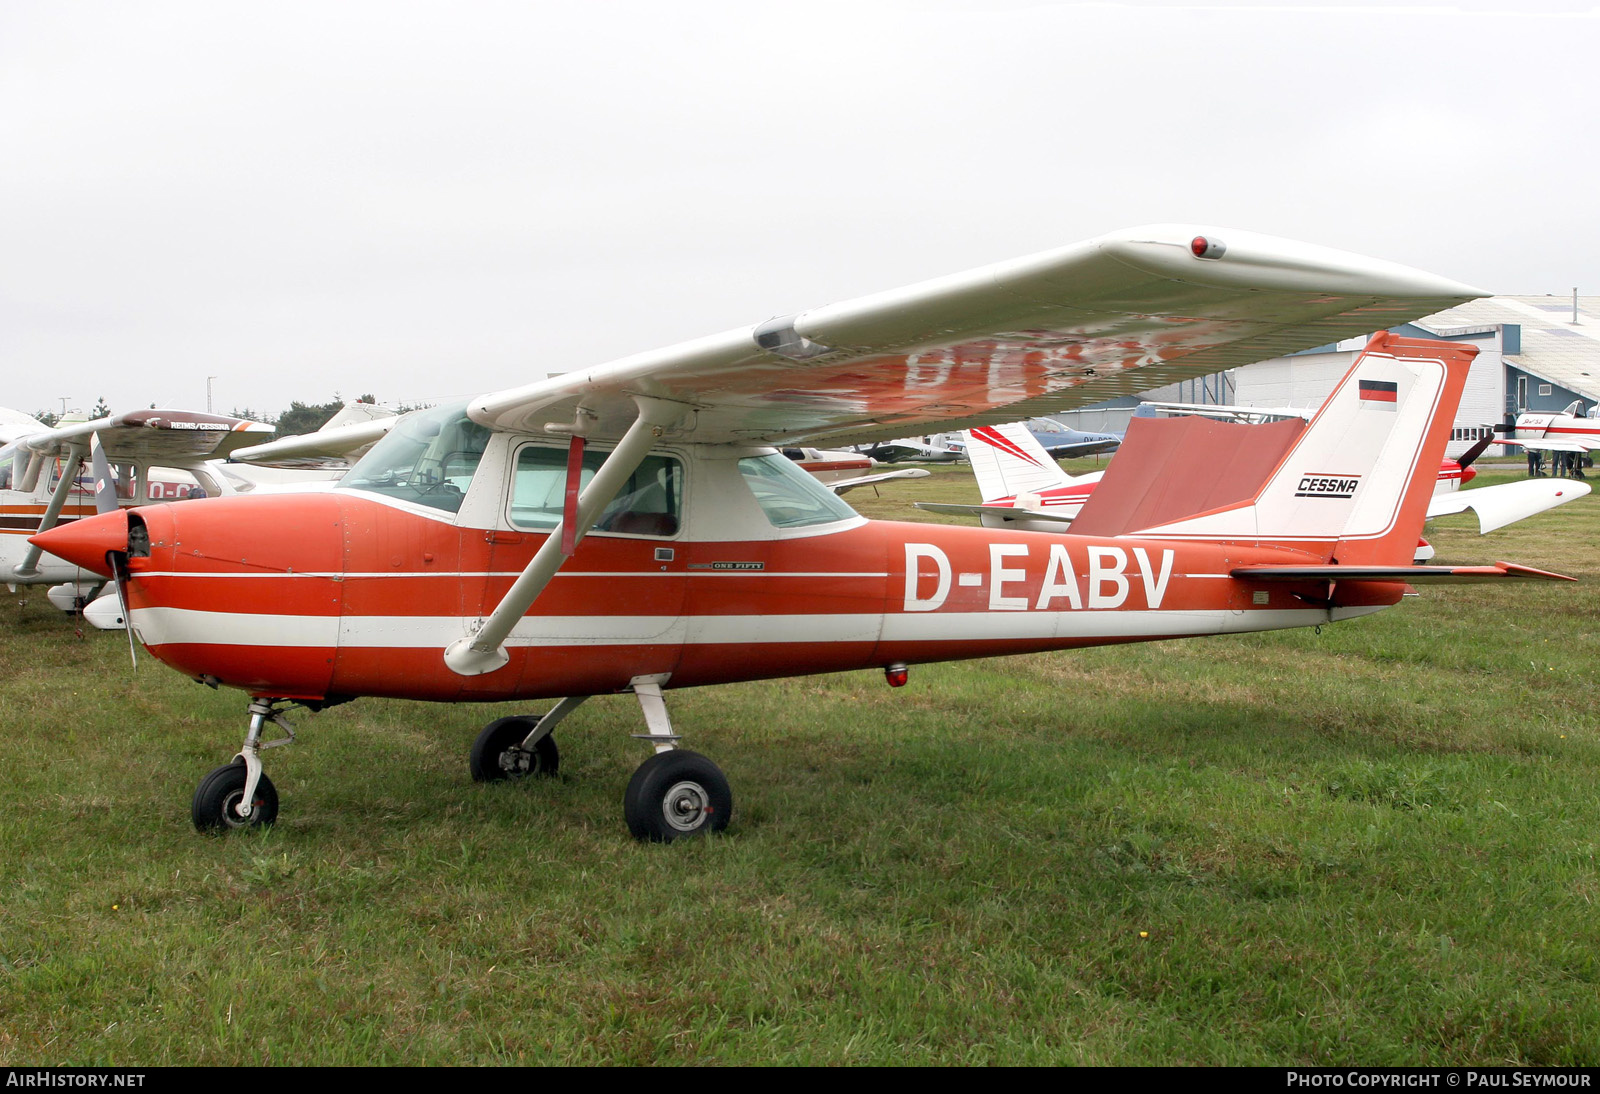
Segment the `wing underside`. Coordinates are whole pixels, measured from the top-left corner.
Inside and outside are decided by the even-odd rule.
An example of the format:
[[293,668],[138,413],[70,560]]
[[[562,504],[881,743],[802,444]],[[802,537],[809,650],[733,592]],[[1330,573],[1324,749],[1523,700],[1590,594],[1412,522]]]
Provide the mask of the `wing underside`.
[[[952,429],[999,423],[1070,409],[1395,325],[1483,294],[1465,285],[1373,259],[1241,232],[1156,225],[746,327],[475,399],[469,411],[474,420],[497,429],[530,432],[580,421],[590,438],[618,437],[634,419],[636,396],[678,404],[682,412],[670,433],[698,442],[839,445],[905,437],[933,424]],[[1195,253],[1207,239],[1226,245]]]
[[47,429],[24,436],[18,444],[29,451],[47,456],[64,455],[74,443],[87,447],[90,437],[97,435],[110,462],[134,462],[178,467],[222,457],[241,447],[255,444],[273,432],[272,426],[248,420],[195,412],[149,409]]

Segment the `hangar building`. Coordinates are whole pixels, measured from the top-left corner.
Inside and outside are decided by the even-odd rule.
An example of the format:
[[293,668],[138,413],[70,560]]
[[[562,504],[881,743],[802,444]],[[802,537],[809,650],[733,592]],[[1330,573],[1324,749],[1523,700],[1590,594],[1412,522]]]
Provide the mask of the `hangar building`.
[[[1581,413],[1600,402],[1600,297],[1500,296],[1473,301],[1392,329],[1399,335],[1468,342],[1478,347],[1457,416],[1448,455],[1457,456],[1499,422],[1510,426],[1521,411],[1561,411],[1574,401],[1582,401]],[[1320,405],[1367,341],[1359,337],[1144,393],[1144,399],[1264,407],[1313,408]],[[1128,399],[1055,417],[1084,430],[1121,430],[1139,400]],[[1520,448],[1502,450],[1520,455]]]

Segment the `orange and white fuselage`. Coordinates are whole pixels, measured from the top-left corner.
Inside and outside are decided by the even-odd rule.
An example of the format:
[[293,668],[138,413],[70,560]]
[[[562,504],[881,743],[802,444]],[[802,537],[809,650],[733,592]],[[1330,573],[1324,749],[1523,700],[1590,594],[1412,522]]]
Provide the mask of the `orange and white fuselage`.
[[[136,635],[155,655],[186,674],[272,697],[319,700],[368,694],[451,701],[549,697],[622,690],[640,676],[660,677],[677,687],[805,673],[1319,624],[1398,602],[1405,584],[1341,571],[1336,589],[1317,566],[1407,562],[1434,482],[1419,467],[1439,465],[1449,419],[1470,354],[1389,340],[1390,353],[1369,353],[1352,371],[1397,376],[1408,392],[1398,417],[1369,410],[1350,393],[1310,427],[1262,488],[1259,500],[1160,521],[1146,532],[1094,537],[864,520],[851,512],[785,528],[793,502],[770,475],[781,472],[820,486],[770,450],[690,445],[652,447],[655,464],[681,470],[670,520],[621,522],[589,532],[508,634],[503,668],[465,676],[447,665],[440,652],[473,633],[521,575],[548,534],[517,527],[544,499],[517,477],[564,457],[544,437],[490,433],[470,483],[439,479],[404,490],[342,488],[319,494],[209,499],[86,520],[39,537],[49,549],[88,566],[111,550],[128,550],[127,596]],[[1355,473],[1338,490],[1306,491],[1306,470]],[[1250,574],[1251,567],[1312,567],[1304,578]]]
[[[255,692],[291,698],[373,695],[440,700],[501,700],[616,692],[640,675],[669,675],[673,687],[1164,638],[1313,625],[1395,603],[1404,589],[1393,583],[1350,592],[1334,614],[1296,598],[1294,586],[1237,582],[1228,572],[1243,565],[1322,560],[1312,551],[1125,539],[1097,539],[865,520],[820,534],[756,539],[661,540],[592,533],[509,637],[510,664],[491,674],[463,677],[448,670],[439,652],[468,632],[505,592],[545,537],[467,530],[385,500],[338,491],[303,497],[222,499],[144,511],[151,553],[130,563],[129,601],[137,635],[153,654],[182,672]],[[270,542],[253,530],[272,527]]]

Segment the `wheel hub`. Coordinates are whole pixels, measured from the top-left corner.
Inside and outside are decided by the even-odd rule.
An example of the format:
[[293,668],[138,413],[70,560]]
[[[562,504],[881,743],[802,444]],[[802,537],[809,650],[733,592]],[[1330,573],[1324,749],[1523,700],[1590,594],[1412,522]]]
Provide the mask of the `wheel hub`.
[[666,822],[676,830],[685,833],[694,831],[705,823],[712,809],[707,791],[698,782],[684,781],[673,785],[663,798],[663,814]]
[[243,789],[241,788],[228,794],[224,800],[222,812],[224,823],[231,828],[242,828],[249,827],[252,823],[250,817],[240,815],[239,807],[243,801]]
[[520,777],[531,772],[534,765],[534,756],[532,752],[513,746],[506,749],[499,755],[499,765],[511,778]]

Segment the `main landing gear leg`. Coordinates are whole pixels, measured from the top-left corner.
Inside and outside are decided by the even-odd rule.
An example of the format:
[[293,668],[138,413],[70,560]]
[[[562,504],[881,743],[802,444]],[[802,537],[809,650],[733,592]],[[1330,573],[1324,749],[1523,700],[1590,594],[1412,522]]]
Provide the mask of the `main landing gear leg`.
[[724,774],[704,756],[675,747],[680,737],[673,732],[661,692],[665,676],[635,677],[629,684],[641,703],[649,732],[633,736],[653,743],[657,752],[637,769],[629,783],[624,800],[625,820],[636,839],[663,842],[725,830],[732,813],[732,793]]
[[[209,772],[198,785],[192,804],[192,820],[198,831],[207,832],[272,825],[278,812],[278,797],[274,786],[264,773],[259,756],[260,750],[294,743],[294,728],[275,706],[284,701],[258,697],[252,700],[249,707],[251,718],[244,744],[234,760]],[[262,743],[261,738],[265,725],[269,722],[279,727],[286,736]]]
[[588,696],[562,698],[557,706],[542,716],[512,716],[489,723],[480,733],[472,747],[468,767],[475,782],[488,782],[529,777],[548,777],[556,774],[559,766],[559,752],[551,732],[557,724],[586,700]]

